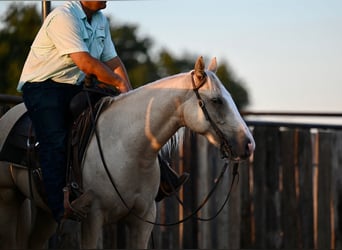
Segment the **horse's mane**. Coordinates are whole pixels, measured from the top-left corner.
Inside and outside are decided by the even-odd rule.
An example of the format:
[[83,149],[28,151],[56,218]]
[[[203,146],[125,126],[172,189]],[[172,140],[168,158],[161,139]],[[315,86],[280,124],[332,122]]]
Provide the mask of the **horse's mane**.
[[141,89],[144,89],[155,85],[161,83],[165,84],[169,81],[174,79],[175,78],[179,78],[177,77],[183,76],[189,73],[190,72],[182,72],[174,75],[166,76],[160,79],[158,79],[154,81],[146,83],[136,88],[131,90],[128,92],[122,94],[115,97],[117,99],[123,98],[127,95],[129,95],[138,91],[141,91]]
[[170,163],[172,163],[172,159],[177,152],[179,148],[180,142],[181,144],[181,139],[184,133],[184,128],[180,128],[163,146],[160,151],[162,157]]

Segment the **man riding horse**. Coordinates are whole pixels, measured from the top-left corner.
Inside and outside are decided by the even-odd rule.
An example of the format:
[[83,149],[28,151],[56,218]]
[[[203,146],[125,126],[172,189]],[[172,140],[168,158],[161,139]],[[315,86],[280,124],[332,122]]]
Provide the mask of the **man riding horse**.
[[[106,1],[69,1],[52,11],[44,22],[34,41],[24,66],[17,90],[23,92],[23,99],[34,128],[39,146],[39,156],[45,190],[47,197],[47,202],[55,220],[59,223],[62,219],[70,217],[70,209],[66,209],[64,203],[63,189],[66,185],[67,151],[67,139],[70,126],[72,121],[69,108],[72,98],[82,91],[82,87],[86,74],[96,79],[100,88],[107,85],[114,87],[122,94],[132,89],[124,66],[116,52],[114,45],[111,39],[109,24],[106,18],[100,10],[106,8]],[[166,183],[162,184],[158,197],[158,201],[178,189],[186,181],[188,176],[184,174],[180,177],[160,158],[160,162],[167,166],[161,168],[162,183],[166,175],[172,182],[171,187]]]

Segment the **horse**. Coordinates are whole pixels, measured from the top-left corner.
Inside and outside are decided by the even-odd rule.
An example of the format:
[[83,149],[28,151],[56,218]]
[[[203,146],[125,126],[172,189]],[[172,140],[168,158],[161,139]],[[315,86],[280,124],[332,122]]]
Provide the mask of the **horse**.
[[[81,222],[81,248],[91,249],[96,248],[104,225],[122,220],[126,223],[129,233],[128,248],[141,249],[147,248],[150,236],[153,229],[153,223],[156,219],[156,204],[155,200],[160,180],[160,170],[158,165],[157,154],[178,130],[185,127],[196,133],[205,136],[210,143],[220,149],[224,158],[236,162],[247,159],[254,152],[255,144],[252,134],[240,114],[230,94],[216,74],[217,68],[216,58],[212,59],[207,69],[202,56],[195,61],[194,69],[157,80],[115,97],[103,97],[109,104],[98,116],[96,124],[96,132],[89,141],[82,162],[82,177],[84,192],[92,194],[90,199],[85,200],[88,209],[86,218]],[[23,200],[30,197],[27,169],[15,167],[11,162],[0,162],[0,242],[9,241],[5,248],[18,248],[18,229],[23,228],[16,225]],[[27,226],[23,229],[30,232],[30,237],[26,235],[22,247],[43,248],[46,241],[56,231],[56,224],[43,200],[36,196],[34,203],[37,207],[36,220],[25,210],[27,214],[24,219],[32,224],[31,228]],[[0,135],[0,146],[5,143]]]

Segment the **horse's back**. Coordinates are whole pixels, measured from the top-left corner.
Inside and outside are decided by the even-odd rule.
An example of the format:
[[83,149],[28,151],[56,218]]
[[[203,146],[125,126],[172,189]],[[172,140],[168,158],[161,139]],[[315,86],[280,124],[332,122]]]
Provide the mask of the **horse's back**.
[[8,110],[0,119],[0,152],[1,152],[8,136],[10,132],[18,120],[27,110],[24,104],[25,103],[21,103]]
[[15,106],[4,114],[0,119],[0,160],[18,164],[21,165],[26,166],[27,162],[27,145],[30,132],[33,139],[35,134],[33,128],[31,131],[30,128],[32,123],[28,115],[27,110],[23,102]]

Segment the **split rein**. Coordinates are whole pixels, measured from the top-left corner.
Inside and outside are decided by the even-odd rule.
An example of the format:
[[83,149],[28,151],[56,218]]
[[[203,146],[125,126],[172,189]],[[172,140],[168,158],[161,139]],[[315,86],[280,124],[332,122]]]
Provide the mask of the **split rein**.
[[[91,116],[95,135],[98,146],[101,159],[103,165],[107,175],[120,200],[127,209],[129,214],[133,215],[137,218],[146,223],[151,224],[155,226],[172,226],[180,224],[192,218],[195,218],[200,221],[208,221],[212,220],[218,216],[223,209],[226,204],[230,199],[232,190],[237,176],[239,182],[239,178],[238,169],[239,163],[234,161],[233,170],[233,176],[229,190],[226,196],[225,200],[218,211],[214,215],[209,218],[202,218],[197,216],[197,214],[205,205],[211,197],[218,186],[226,171],[228,166],[228,162],[226,161],[222,168],[221,172],[214,185],[198,207],[189,215],[180,220],[176,222],[168,223],[159,223],[148,220],[135,213],[133,209],[129,207],[119,191],[111,175],[107,164],[104,157],[102,148],[96,124],[95,116],[93,112],[91,103],[88,91],[92,91],[89,89],[85,89],[88,104],[90,108]],[[205,104],[198,92],[199,88],[205,84],[207,76],[205,74],[200,83],[196,88],[194,80],[193,73],[192,71],[192,77],[193,89],[199,102],[199,106],[200,106],[206,118],[209,122],[221,140],[221,152],[224,158],[230,158],[231,154],[231,147],[227,141],[224,137],[222,132],[212,120],[205,106]],[[175,194],[178,201],[183,207],[184,204],[180,199],[177,194]]]

